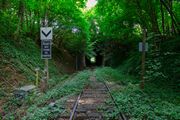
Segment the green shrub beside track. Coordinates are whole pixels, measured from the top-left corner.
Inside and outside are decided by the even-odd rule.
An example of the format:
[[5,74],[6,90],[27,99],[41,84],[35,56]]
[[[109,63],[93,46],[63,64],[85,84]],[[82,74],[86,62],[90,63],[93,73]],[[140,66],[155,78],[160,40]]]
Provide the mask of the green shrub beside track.
[[[178,120],[180,117],[180,108],[178,100],[180,99],[177,93],[172,92],[171,89],[164,89],[160,86],[158,86],[152,83],[152,84],[149,83],[145,88],[143,92],[139,87],[138,80],[134,80],[136,79],[127,75],[123,75],[122,72],[109,68],[100,68],[96,70],[96,75],[98,80],[118,83],[120,85],[118,89],[113,89],[112,92],[113,96],[119,107],[121,112],[122,112],[128,116],[131,120],[140,120],[144,119],[153,120]],[[109,116],[113,117],[117,116],[118,112],[117,108],[114,108],[115,113],[109,113]],[[108,100],[109,105],[113,101],[109,100]]]
[[[64,111],[64,107],[63,106],[67,97],[75,94],[80,92],[84,86],[84,85],[88,83],[88,80],[90,75],[90,71],[82,71],[71,77],[60,82],[52,88],[45,93],[40,95],[41,96],[34,95],[30,96],[31,100],[29,99],[28,99],[25,101],[23,101],[23,105],[21,102],[22,105],[18,110],[8,114],[5,117],[5,119],[10,119],[15,120],[13,119],[21,118],[21,113],[24,109],[28,112],[24,112],[25,116],[24,115],[23,120],[41,120],[54,119]],[[55,105],[54,107],[49,104],[53,102]],[[15,102],[13,101],[12,101],[13,103]]]

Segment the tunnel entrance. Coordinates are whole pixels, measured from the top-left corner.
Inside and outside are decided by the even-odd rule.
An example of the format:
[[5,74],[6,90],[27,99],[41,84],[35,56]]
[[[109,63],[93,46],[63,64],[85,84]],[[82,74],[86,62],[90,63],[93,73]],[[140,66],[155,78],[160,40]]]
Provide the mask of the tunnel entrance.
[[98,52],[97,52],[95,57],[89,58],[86,57],[86,66],[89,67],[102,66],[103,60],[103,56]]

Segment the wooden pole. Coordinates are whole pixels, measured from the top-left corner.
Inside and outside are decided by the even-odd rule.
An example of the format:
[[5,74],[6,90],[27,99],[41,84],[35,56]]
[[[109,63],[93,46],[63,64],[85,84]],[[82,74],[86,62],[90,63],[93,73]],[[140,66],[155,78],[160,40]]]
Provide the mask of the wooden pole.
[[141,75],[141,81],[140,88],[143,89],[144,89],[145,79],[144,81],[145,77],[144,79],[145,71],[145,60],[146,52],[145,54],[146,50],[145,52],[146,42],[147,30],[145,29],[143,29],[143,33],[142,46],[142,59],[141,70],[142,68]]
[[45,65],[46,77],[45,81],[46,87],[47,89],[47,85],[49,77],[49,63],[48,59],[45,59]]

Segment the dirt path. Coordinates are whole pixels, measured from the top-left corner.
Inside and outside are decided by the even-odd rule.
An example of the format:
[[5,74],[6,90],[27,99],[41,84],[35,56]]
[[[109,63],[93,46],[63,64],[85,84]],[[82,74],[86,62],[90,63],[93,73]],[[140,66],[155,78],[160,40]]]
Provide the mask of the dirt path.
[[[110,97],[108,91],[106,87],[102,82],[98,82],[93,74],[90,78],[90,84],[83,89],[81,96],[78,102],[77,102],[78,104],[76,109],[74,113],[74,120],[104,120],[103,117],[104,117],[103,113],[98,110],[103,106],[104,106],[106,100]],[[67,100],[66,107],[66,112],[64,112],[58,120],[69,120],[70,116],[70,114],[72,114],[73,107],[77,98],[77,95],[76,97],[72,97]]]

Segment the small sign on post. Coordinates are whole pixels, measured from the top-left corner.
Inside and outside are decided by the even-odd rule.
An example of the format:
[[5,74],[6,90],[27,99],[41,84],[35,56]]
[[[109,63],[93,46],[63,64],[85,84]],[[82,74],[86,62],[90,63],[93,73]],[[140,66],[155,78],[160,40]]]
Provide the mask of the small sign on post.
[[51,45],[51,40],[45,41],[47,40],[42,40],[41,43],[41,58],[44,59],[51,59],[52,57],[52,53],[51,55],[52,51],[51,48],[52,50]]
[[[46,70],[45,74],[46,78],[45,76],[44,82],[46,87],[44,88],[47,88],[47,82],[49,78],[49,70],[48,59],[51,59],[52,57],[52,53],[51,55],[52,51],[52,47],[51,44],[52,46],[53,32],[52,27],[42,27],[41,26],[40,31],[41,47],[41,59],[45,59],[45,72]],[[47,26],[47,22],[46,25]]]
[[52,32],[52,27],[41,27],[40,31],[41,45],[41,58],[44,59],[51,59],[52,57],[51,52],[52,54],[52,47],[51,47],[53,35],[52,36],[53,30]]
[[42,40],[52,40],[52,33],[53,35],[52,27],[41,27],[40,33],[41,39]]
[[144,45],[142,42],[139,42],[139,52],[143,52],[143,51],[147,52],[148,50],[148,46],[149,48],[147,41]]

